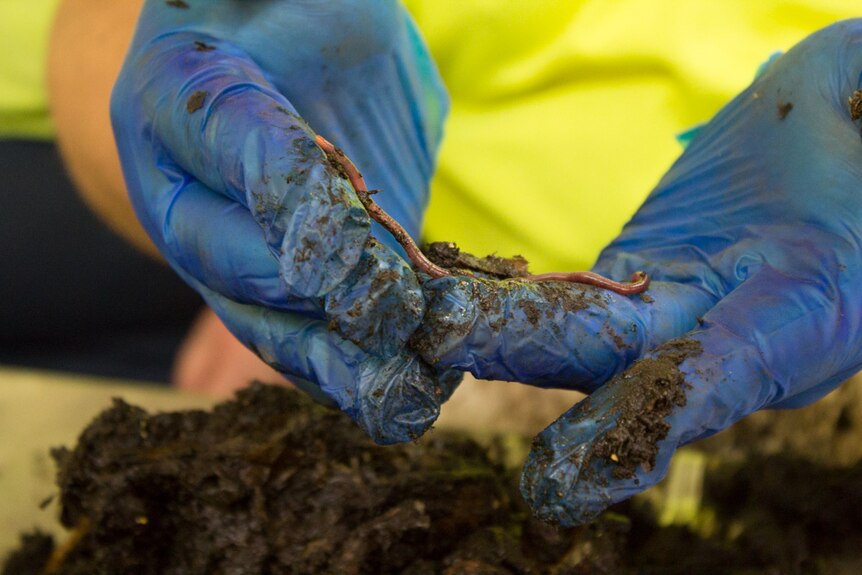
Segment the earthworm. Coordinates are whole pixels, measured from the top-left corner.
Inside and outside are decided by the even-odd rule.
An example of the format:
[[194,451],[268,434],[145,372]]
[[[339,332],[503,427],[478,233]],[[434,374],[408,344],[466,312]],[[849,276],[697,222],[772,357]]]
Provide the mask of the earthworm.
[[[318,134],[315,139],[318,145],[352,185],[360,202],[371,218],[388,230],[404,249],[415,268],[433,278],[438,278],[456,275],[430,261],[400,224],[385,212],[370,196],[379,190],[368,190],[361,174],[344,152]],[[650,277],[644,272],[634,272],[629,283],[620,283],[590,271],[556,272],[524,276],[517,279],[535,282],[548,281],[560,281],[590,285],[611,291],[623,295],[633,295],[644,292],[649,287]],[[468,271],[462,275],[473,276]]]

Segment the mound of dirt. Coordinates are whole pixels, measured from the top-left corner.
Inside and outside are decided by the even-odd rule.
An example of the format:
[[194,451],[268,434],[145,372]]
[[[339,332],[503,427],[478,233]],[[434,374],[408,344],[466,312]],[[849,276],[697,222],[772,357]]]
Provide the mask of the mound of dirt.
[[315,405],[303,395],[283,388],[257,384],[239,393],[235,400],[217,406],[212,412],[190,411],[152,415],[119,399],[84,431],[75,450],[56,450],[63,525],[71,530],[70,543],[56,549],[31,536],[28,544],[8,562],[5,573],[40,573],[51,556],[57,575],[112,573],[176,575],[326,573],[350,574],[513,573],[613,573],[623,524],[568,530],[557,529],[532,519],[516,491],[512,477],[485,449],[467,438],[437,433],[420,443],[388,447],[375,446],[341,413]]
[[296,391],[256,384],[212,410],[153,414],[118,400],[84,430],[74,450],[56,449],[63,524],[70,532],[59,546],[48,535],[23,535],[21,548],[7,559],[3,575],[83,575],[128,573],[169,575],[392,574],[515,574],[852,573],[862,536],[862,466],[833,469],[789,457],[752,455],[743,461],[712,463],[703,485],[702,507],[709,516],[709,533],[679,526],[659,527],[646,506],[624,502],[589,526],[564,530],[533,519],[516,491],[517,473],[502,466],[505,454],[499,446],[489,449],[463,436],[436,432],[414,444],[385,447],[374,446],[343,414],[316,405]]

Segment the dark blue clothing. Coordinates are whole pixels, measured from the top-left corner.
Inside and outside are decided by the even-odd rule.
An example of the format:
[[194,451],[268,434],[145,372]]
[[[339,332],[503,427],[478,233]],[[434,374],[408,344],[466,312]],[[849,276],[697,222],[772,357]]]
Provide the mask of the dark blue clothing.
[[167,267],[140,253],[106,227],[83,203],[68,178],[54,143],[0,140],[0,364],[23,366],[123,378],[167,381],[176,349],[202,304],[200,298]]

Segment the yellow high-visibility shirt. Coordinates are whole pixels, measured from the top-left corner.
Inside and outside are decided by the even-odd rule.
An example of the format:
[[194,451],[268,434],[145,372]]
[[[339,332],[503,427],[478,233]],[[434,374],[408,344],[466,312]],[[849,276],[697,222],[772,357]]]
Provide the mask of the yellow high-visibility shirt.
[[525,255],[534,271],[568,271],[590,267],[603,246],[613,239],[682,150],[674,135],[708,119],[750,83],[758,66],[777,50],[786,50],[809,34],[840,19],[862,15],[862,6],[856,0],[405,0],[425,36],[451,94],[451,108],[424,228],[425,240],[449,240],[476,254]]
[[49,117],[45,79],[45,64],[51,23],[59,0],[0,0],[0,138],[18,137],[37,138],[51,138],[53,131]]
[[[775,51],[787,49],[813,31],[860,12],[856,0],[404,0],[425,35],[450,91],[452,104],[424,230],[425,240],[452,240],[476,254],[525,255],[535,272],[585,269],[618,232],[681,151],[675,135],[708,118],[749,83],[757,67]],[[51,20],[59,0],[0,0],[0,137],[50,137],[52,133],[45,90],[44,65]]]

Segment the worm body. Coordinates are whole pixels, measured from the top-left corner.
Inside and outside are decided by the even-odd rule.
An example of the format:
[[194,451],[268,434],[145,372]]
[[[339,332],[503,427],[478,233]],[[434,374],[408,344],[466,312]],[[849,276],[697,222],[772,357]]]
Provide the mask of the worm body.
[[[456,275],[448,270],[437,265],[429,260],[402,226],[382,209],[370,196],[377,191],[369,191],[360,172],[342,150],[318,134],[315,139],[317,144],[353,186],[359,200],[371,218],[379,223],[390,232],[404,249],[415,268],[433,278],[438,278]],[[559,281],[589,285],[612,291],[622,295],[633,295],[644,292],[649,287],[650,277],[644,272],[637,272],[632,275],[630,282],[620,283],[590,271],[578,272],[554,272],[527,276],[515,279],[526,281],[538,282],[549,281]],[[459,270],[460,275],[473,275],[466,271],[462,274]]]

